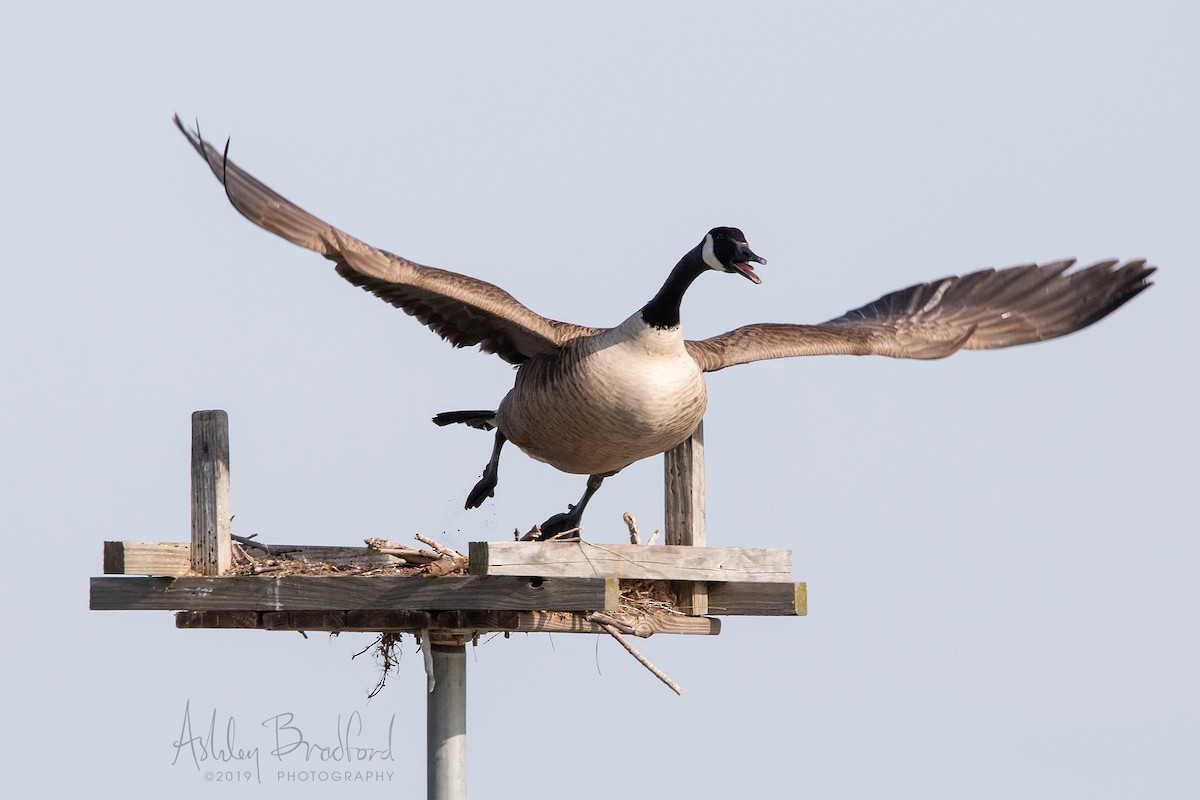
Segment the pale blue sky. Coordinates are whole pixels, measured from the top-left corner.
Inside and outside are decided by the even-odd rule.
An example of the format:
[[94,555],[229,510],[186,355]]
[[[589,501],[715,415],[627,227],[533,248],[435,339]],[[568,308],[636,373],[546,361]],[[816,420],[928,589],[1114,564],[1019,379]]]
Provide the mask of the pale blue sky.
[[[17,3],[0,33],[7,266],[0,281],[0,324],[8,389],[0,395],[0,480],[11,565],[3,593],[11,613],[0,763],[18,794],[77,795],[101,783],[130,797],[322,796],[345,787],[266,781],[243,789],[206,785],[194,768],[171,763],[183,713],[232,715],[249,743],[262,735],[259,721],[289,711],[329,739],[339,716],[358,711],[374,731],[396,713],[394,780],[352,790],[364,797],[420,796],[424,769],[424,675],[412,643],[390,688],[368,704],[374,665],[349,659],[369,638],[175,630],[169,613],[88,613],[87,578],[100,572],[103,539],[182,540],[187,536],[189,413],[218,406],[231,414],[234,531],[276,541],[354,544],[366,536],[434,535],[456,546],[525,529],[577,497],[583,482],[509,451],[495,501],[472,513],[460,508],[489,454],[488,436],[429,424],[433,412],[494,405],[511,384],[512,371],[495,357],[451,349],[411,319],[337,278],[329,264],[246,223],[169,121],[178,111],[283,195],[377,246],[498,283],[541,314],[596,326],[618,323],[654,293],[669,267],[713,225],[738,225],[764,258],[763,285],[703,278],[684,301],[684,330],[698,338],[753,321],[818,322],[918,280],[1029,261],[1146,256],[1161,267],[1155,287],[1095,327],[1057,342],[926,363],[833,357],[749,365],[710,376],[708,533],[712,545],[792,548],[812,606],[807,619],[729,619],[720,638],[651,638],[641,649],[685,688],[677,699],[607,639],[535,636],[493,640],[470,655],[470,784],[473,797],[611,797],[618,793],[815,797],[1195,797],[1200,785],[1200,639],[1193,609],[1197,576],[1197,363],[1191,345],[1197,299],[1200,57],[1195,46],[1200,13],[1186,3],[846,4],[632,4],[457,7],[281,3],[150,6]],[[617,542],[628,510],[649,530],[661,525],[661,462],[653,458],[608,481],[588,511],[588,537]]]

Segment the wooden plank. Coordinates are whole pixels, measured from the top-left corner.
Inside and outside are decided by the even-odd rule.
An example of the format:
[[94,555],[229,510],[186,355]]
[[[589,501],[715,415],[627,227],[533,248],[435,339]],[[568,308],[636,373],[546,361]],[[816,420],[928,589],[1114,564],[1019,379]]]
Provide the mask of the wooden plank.
[[[357,611],[343,612],[321,611],[254,612],[206,611],[182,611],[176,613],[176,627],[190,629],[218,629],[222,628],[354,632],[392,632],[451,631],[468,635],[496,632],[527,632],[607,634],[599,625],[588,621],[580,613],[535,611],[462,611],[433,613],[416,611]],[[709,617],[661,615],[637,619],[634,623],[641,631],[651,634],[691,635],[719,635],[721,628],[721,620]]]
[[[598,624],[590,622],[582,614],[556,611],[523,611],[519,612],[454,612],[437,614],[433,624],[435,628],[483,632],[494,631],[599,634],[608,634]],[[656,633],[690,635],[718,635],[721,628],[720,620],[707,617],[695,617],[667,614],[639,617],[614,612],[610,615],[626,621],[638,628],[639,634],[652,635]],[[461,615],[456,621],[449,614]]]
[[200,575],[213,576],[229,573],[231,565],[229,451],[228,416],[224,410],[195,411],[192,416],[191,489],[191,543],[190,558],[192,569]]
[[555,610],[582,611],[617,610],[619,601],[619,582],[613,579],[555,578],[551,579],[481,576],[432,578],[376,575],[372,576],[241,576],[168,578],[158,577],[95,577],[91,579],[91,609],[96,610],[221,610],[282,611],[401,610]]
[[665,540],[667,545],[704,546],[706,538],[705,509],[703,423],[701,423],[689,439],[664,454],[665,504]]
[[[703,420],[689,439],[664,454],[665,513],[664,524],[666,545],[703,547],[706,543]],[[707,583],[695,582],[688,586],[680,587],[678,601],[682,609],[694,615],[708,614]]]
[[204,611],[200,612],[176,612],[176,627],[182,629],[200,629],[213,628],[236,629],[262,629],[262,615],[255,611]]
[[[300,611],[273,612],[237,611],[178,611],[175,615],[177,628],[196,629],[219,629],[226,628],[272,630],[338,631],[381,631],[390,629],[419,630],[430,628],[432,615],[424,611]],[[503,612],[517,614],[521,612]]]
[[343,630],[346,626],[346,611],[273,611],[261,613],[262,625],[263,630],[321,630]]
[[718,616],[736,615],[759,616],[807,616],[807,592],[806,583],[785,584],[777,583],[744,583],[715,583],[711,585],[709,596],[709,613]]
[[[149,575],[176,577],[191,574],[190,547],[187,543],[118,541],[104,543],[104,574]],[[271,545],[280,555],[268,557],[255,548],[247,547],[247,551],[256,557],[273,558],[284,561],[315,562],[362,568],[369,568],[399,565],[401,560],[393,556],[372,551],[365,547],[318,546],[314,545]]]
[[791,583],[792,579],[791,551],[742,548],[709,548],[674,545],[652,546],[582,542],[503,542],[470,542],[469,547],[469,574],[557,577],[612,577],[629,580],[727,581]]
[[141,542],[107,541],[103,543],[104,553],[103,574],[156,575],[176,576],[190,573],[190,545],[185,542]]
[[[405,630],[414,631],[432,628],[434,613],[426,611],[362,610],[346,611],[345,631],[372,631]],[[495,612],[499,613],[520,613],[518,612]]]

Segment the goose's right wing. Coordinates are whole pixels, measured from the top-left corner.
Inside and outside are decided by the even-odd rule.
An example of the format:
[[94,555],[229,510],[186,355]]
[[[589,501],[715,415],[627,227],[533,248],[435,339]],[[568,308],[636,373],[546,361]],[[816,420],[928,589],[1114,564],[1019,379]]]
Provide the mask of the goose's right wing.
[[597,329],[565,323],[539,316],[496,285],[452,272],[421,265],[367,244],[321,220],[288,201],[243,170],[200,136],[199,131],[189,131],[176,116],[173,120],[224,186],[229,200],[237,211],[263,229],[333,260],[339,275],[413,316],[456,347],[475,345],[516,365],[540,353],[552,353],[570,339],[597,333]]
[[885,295],[874,302],[818,325],[753,324],[704,340],[686,342],[689,352],[706,372],[739,364],[782,357],[840,354],[871,355],[923,359],[943,358],[961,349],[991,349],[1040,341],[1068,334],[1099,321],[1152,284],[1147,279],[1156,270],[1139,260],[1120,265],[1110,260],[1064,275],[1074,261],[986,270],[914,286]]

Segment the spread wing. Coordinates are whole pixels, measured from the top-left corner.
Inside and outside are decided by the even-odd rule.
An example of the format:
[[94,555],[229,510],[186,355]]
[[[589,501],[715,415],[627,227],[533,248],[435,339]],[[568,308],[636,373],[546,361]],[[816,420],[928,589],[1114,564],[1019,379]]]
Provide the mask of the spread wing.
[[568,340],[596,333],[597,329],[565,323],[539,316],[497,286],[468,276],[421,265],[367,244],[299,208],[251,176],[200,136],[199,130],[189,131],[176,116],[174,122],[224,185],[228,199],[237,211],[260,227],[291,242],[314,251],[335,262],[337,274],[413,316],[456,347],[479,345],[483,351],[497,354],[510,363],[519,364],[540,353],[551,353]]
[[782,357],[838,354],[881,355],[899,358],[937,359],[963,349],[990,349],[1035,342],[1066,335],[1098,321],[1153,284],[1147,279],[1156,270],[1140,260],[1120,264],[1109,260],[1067,274],[1074,260],[1045,264],[986,270],[916,285],[886,295],[869,304],[819,325],[753,324],[708,339],[686,342],[690,355],[708,372],[739,364]]

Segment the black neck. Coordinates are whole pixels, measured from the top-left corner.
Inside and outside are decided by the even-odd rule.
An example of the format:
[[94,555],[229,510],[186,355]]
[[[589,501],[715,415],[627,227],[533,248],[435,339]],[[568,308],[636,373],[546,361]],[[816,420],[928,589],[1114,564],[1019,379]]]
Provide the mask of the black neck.
[[641,317],[647,324],[657,328],[670,328],[680,325],[680,309],[683,295],[695,279],[709,268],[703,262],[700,244],[697,247],[685,254],[673,269],[665,282],[653,299],[642,310]]

